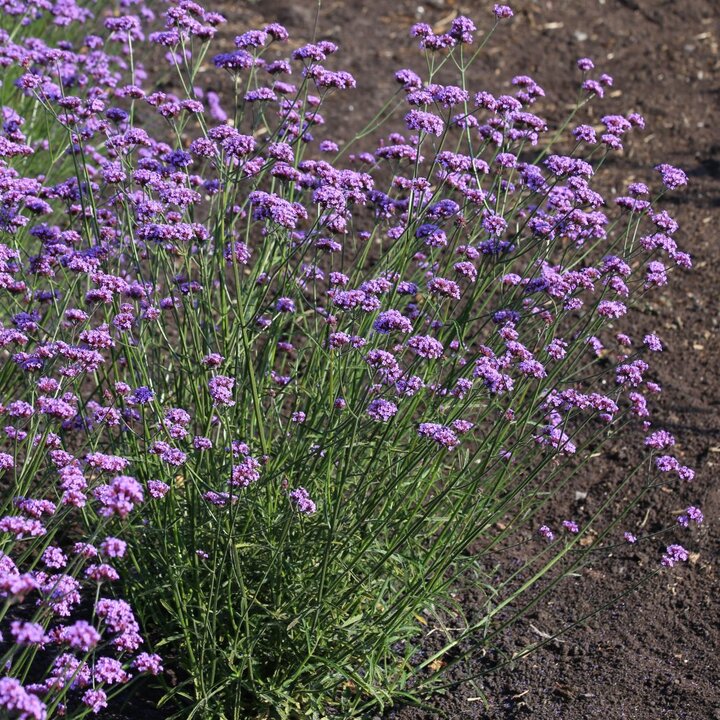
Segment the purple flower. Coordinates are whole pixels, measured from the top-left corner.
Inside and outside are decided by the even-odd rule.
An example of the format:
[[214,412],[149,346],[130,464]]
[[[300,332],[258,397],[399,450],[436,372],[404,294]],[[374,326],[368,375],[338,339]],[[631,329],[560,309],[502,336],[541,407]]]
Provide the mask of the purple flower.
[[107,485],[99,485],[93,492],[94,496],[102,506],[98,513],[106,518],[115,515],[125,519],[135,506],[143,501],[144,496],[142,487],[134,477],[122,475],[116,477]]
[[254,457],[248,456],[242,459],[239,463],[233,466],[229,483],[232,486],[248,487],[252,483],[257,481],[260,477],[260,463]]
[[48,500],[40,499],[42,500],[18,497],[14,499],[14,503],[21,511],[34,518],[38,519],[45,515],[53,515],[57,509],[55,504]]
[[415,233],[416,237],[423,240],[425,244],[430,247],[443,247],[447,246],[447,237],[444,231],[436,225],[427,223],[418,227]]
[[85,577],[98,583],[101,583],[107,581],[113,582],[119,580],[119,575],[113,567],[107,564],[91,564],[85,571]]
[[286,28],[282,25],[278,23],[270,23],[263,28],[263,31],[269,35],[273,40],[282,41],[288,40],[289,34]]
[[[329,294],[334,305],[347,311],[362,307],[370,298],[363,290],[334,290]],[[380,302],[374,299],[378,306]]]
[[129,674],[125,671],[120,661],[116,659],[104,656],[97,659],[94,669],[94,676],[97,681],[110,685],[117,683],[126,683],[130,678]]
[[646,288],[655,287],[661,287],[667,284],[667,278],[666,269],[662,262],[658,261],[652,261],[648,263],[645,285]]
[[42,604],[46,605],[56,614],[62,617],[69,617],[74,607],[78,605],[81,599],[80,592],[80,583],[74,578],[67,575],[52,575],[50,576],[43,576],[40,580],[38,589],[43,599]]
[[97,557],[98,553],[97,549],[93,545],[86,543],[79,542],[74,544],[73,548],[73,552],[77,555],[79,555],[84,558],[89,559]]
[[663,449],[675,445],[675,440],[674,436],[665,430],[661,429],[646,437],[644,441],[645,446],[655,449]]
[[397,413],[398,409],[395,404],[382,398],[378,398],[370,402],[370,403],[366,411],[370,418],[377,422],[387,422]]
[[507,19],[513,17],[514,14],[510,6],[506,5],[499,4],[495,4],[493,9],[493,13],[497,19]]
[[326,60],[327,54],[331,54],[337,50],[337,46],[332,43],[326,42],[315,44],[307,44],[293,51],[291,55],[292,59],[297,60],[310,60],[318,62]]
[[296,309],[294,301],[290,298],[284,297],[280,297],[276,302],[275,307],[277,312],[282,313],[294,313]]
[[151,402],[154,397],[154,392],[149,388],[145,386],[138,387],[133,393],[132,397],[136,403],[143,405]]
[[466,433],[473,429],[474,423],[465,420],[460,419],[454,420],[451,424],[453,429],[457,432],[461,434]]
[[46,534],[46,529],[40,521],[35,519],[30,519],[18,516],[6,516],[0,519],[0,532],[6,532],[12,534],[19,540],[29,536],[34,537],[41,536]]
[[97,616],[104,620],[105,625],[110,632],[116,634],[111,643],[119,650],[132,651],[137,649],[143,641],[139,633],[139,627],[131,607],[126,601],[101,598],[95,606]]
[[456,300],[460,300],[461,294],[460,287],[454,281],[439,277],[437,277],[430,280],[427,285],[430,294],[448,297]]
[[508,375],[500,372],[497,360],[487,357],[482,357],[476,361],[474,372],[474,376],[482,379],[485,385],[492,394],[501,394],[511,391],[514,385],[513,379]]
[[107,695],[102,689],[89,689],[83,694],[82,699],[83,703],[92,710],[93,714],[98,714],[102,709],[107,707]]
[[400,69],[395,74],[396,81],[402,85],[404,90],[415,90],[421,88],[423,84],[422,79],[413,71],[409,69]]
[[591,177],[594,173],[593,167],[582,159],[566,156],[551,155],[544,163],[552,173],[559,177],[569,176],[572,177]]
[[460,442],[456,435],[451,428],[438,423],[421,423],[418,428],[418,435],[431,439],[446,449],[451,450],[458,446]]
[[613,319],[619,318],[627,313],[627,307],[623,302],[616,301],[602,300],[598,305],[597,311],[600,316]]
[[60,548],[51,546],[47,547],[42,556],[42,560],[45,565],[50,568],[57,569],[64,568],[67,564],[67,558]]
[[242,265],[246,265],[249,263],[251,255],[251,251],[245,243],[241,242],[234,242],[226,245],[223,254],[226,261],[230,263],[235,262]]
[[45,704],[35,695],[27,691],[18,680],[9,677],[5,677],[0,680],[0,707],[13,716],[26,720],[46,720],[47,715]]
[[212,440],[206,437],[202,436],[195,436],[193,439],[193,447],[197,450],[207,450],[212,448],[213,444]]
[[41,645],[46,642],[47,638],[43,626],[37,623],[14,620],[11,624],[11,634],[16,644],[21,645]]
[[381,377],[381,378],[389,383],[393,383],[399,379],[402,374],[402,372],[396,359],[393,354],[383,350],[376,349],[369,352],[365,358],[368,365],[374,369]]
[[292,502],[300,513],[308,515],[312,514],[316,512],[316,504],[310,497],[306,489],[302,487],[298,487],[289,493],[289,497]]
[[125,470],[130,463],[127,459],[117,456],[104,454],[99,452],[87,454],[85,459],[89,466],[107,472],[113,472],[117,473]]
[[54,690],[86,688],[91,682],[91,675],[90,670],[87,664],[80,661],[71,654],[65,653],[56,658],[53,664],[51,675],[47,682],[48,686]]
[[518,370],[524,375],[541,379],[547,376],[545,368],[540,362],[534,359],[526,359],[518,363]]
[[650,351],[655,352],[661,352],[663,348],[662,342],[658,336],[653,334],[649,334],[643,337],[643,341]]
[[149,493],[152,498],[156,499],[160,499],[166,495],[170,488],[167,484],[161,481],[155,480],[150,480],[147,484]]
[[224,362],[225,358],[218,353],[211,353],[203,357],[202,363],[205,367],[212,368],[220,366]]
[[551,529],[547,525],[543,525],[538,529],[538,533],[549,542],[553,541],[555,536]]
[[297,202],[291,203],[276,195],[266,193],[262,191],[252,191],[247,198],[254,208],[254,218],[259,219],[267,219],[283,227],[294,230],[300,221],[308,217],[307,210]]
[[663,183],[668,189],[672,190],[686,185],[688,181],[687,175],[680,169],[668,164],[660,164],[655,168],[661,175]]
[[232,398],[232,392],[235,380],[227,376],[219,375],[212,378],[208,383],[209,392],[215,404],[223,406],[232,406],[236,403]]
[[398,332],[406,334],[411,332],[413,327],[412,322],[406,317],[396,310],[389,310],[379,314],[373,325],[376,332],[383,334],[388,334],[391,332]]
[[628,397],[632,404],[632,413],[638,417],[649,417],[649,412],[647,408],[647,402],[644,396],[638,393],[630,392]]
[[579,528],[576,522],[569,520],[564,520],[562,524],[565,529],[569,532],[575,534],[579,532]]
[[136,40],[144,39],[141,28],[140,18],[133,15],[124,15],[126,16],[113,17],[105,19],[104,27],[110,31],[110,40],[125,42],[128,36]]
[[512,153],[499,153],[495,159],[495,162],[502,167],[509,168],[513,168],[517,166],[518,161],[517,156]]
[[441,342],[430,336],[415,335],[409,339],[407,345],[411,349],[420,357],[431,360],[440,358],[443,354],[444,348]]
[[690,506],[686,509],[686,513],[689,519],[699,525],[703,523],[704,517],[702,512],[698,507]]
[[226,69],[231,71],[247,69],[251,67],[255,64],[255,60],[251,54],[244,50],[239,49],[230,53],[222,53],[213,57],[213,62],[216,67]]
[[412,26],[410,30],[410,35],[413,37],[422,37],[420,38],[428,37],[433,35],[433,31],[430,25],[423,23],[417,23]]
[[573,131],[573,135],[578,141],[582,141],[593,145],[597,143],[597,139],[595,131],[593,127],[588,125],[580,125]]
[[689,555],[687,550],[680,545],[674,544],[667,547],[665,553],[662,558],[661,564],[666,567],[673,567],[676,563],[688,561]]
[[630,544],[635,544],[637,541],[637,537],[629,531],[625,531],[623,536],[626,542]]
[[680,525],[687,528],[690,524],[690,522],[695,522],[698,526],[702,524],[704,517],[702,511],[698,508],[693,506],[689,506],[682,515],[678,516],[677,521]]
[[214,491],[209,491],[203,494],[203,499],[204,499],[211,504],[217,507],[224,507],[231,503],[235,503],[237,500],[237,495],[231,495],[226,492],[219,493]]
[[507,230],[507,223],[504,218],[500,215],[492,213],[486,213],[483,218],[482,223],[483,228],[492,236],[500,236]]
[[72,649],[87,652],[97,646],[101,639],[101,635],[97,631],[91,624],[84,620],[79,620],[72,625],[61,628],[59,635],[61,642],[70,646]]
[[461,261],[454,264],[453,269],[459,275],[465,278],[470,282],[475,282],[478,273],[476,267],[469,261]]
[[473,42],[473,34],[477,29],[474,23],[468,17],[460,16],[453,20],[450,29],[449,34],[460,43],[469,44]]
[[438,136],[442,135],[445,127],[442,119],[438,116],[428,112],[416,110],[411,110],[405,117],[405,123],[409,129]]
[[105,556],[112,558],[120,558],[124,557],[128,545],[124,541],[114,537],[106,537],[104,541],[101,543],[100,547]]
[[234,42],[236,47],[241,49],[254,48],[260,48],[267,42],[268,36],[267,32],[260,30],[251,30],[244,33],[240,36],[236,36]]
[[556,360],[561,360],[566,356],[568,344],[567,342],[559,338],[555,338],[547,345],[545,349],[549,356]]
[[629,385],[632,387],[636,387],[642,383],[643,379],[643,374],[648,370],[649,366],[643,360],[636,360],[628,364],[619,365],[616,370],[616,382],[621,385]]
[[655,461],[656,469],[661,472],[668,472],[677,471],[680,466],[679,461],[675,457],[667,455],[656,457]]
[[432,99],[447,109],[455,105],[463,104],[469,102],[469,93],[465,90],[457,86],[451,85],[429,85],[427,89],[431,94]]
[[162,659],[159,655],[143,652],[137,656],[133,663],[133,667],[140,672],[146,672],[156,676],[160,674],[163,670]]

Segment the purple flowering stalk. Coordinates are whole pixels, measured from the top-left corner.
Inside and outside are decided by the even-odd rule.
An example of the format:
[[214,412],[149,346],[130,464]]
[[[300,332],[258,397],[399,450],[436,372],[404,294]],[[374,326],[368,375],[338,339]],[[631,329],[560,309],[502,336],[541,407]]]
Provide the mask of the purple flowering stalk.
[[[678,244],[678,224],[656,201],[688,181],[683,171],[665,164],[613,200],[600,194],[594,179],[606,158],[645,125],[638,114],[602,116],[603,133],[573,120],[613,82],[581,59],[583,97],[564,128],[554,129],[538,112],[545,92],[530,76],[516,76],[500,96],[470,86],[467,58],[479,29],[470,18],[457,17],[443,35],[420,23],[411,31],[431,61],[426,79],[407,68],[398,71],[401,128],[368,146],[368,132],[343,145],[325,127],[322,105],[356,85],[352,75],[336,68],[337,45],[325,40],[288,50],[286,29],[276,23],[238,35],[229,49],[214,39],[225,18],[189,0],[178,0],[157,19],[141,5],[101,19],[97,34],[51,46],[2,37],[0,57],[16,76],[0,133],[0,345],[8,359],[0,376],[0,480],[14,488],[0,516],[0,626],[12,671],[0,689],[0,707],[35,718],[99,713],[139,674],[163,671],[148,638],[161,640],[188,683],[166,691],[169,706],[218,718],[282,707],[360,715],[399,696],[431,690],[437,677],[417,674],[481,629],[489,643],[623,530],[620,523],[655,484],[693,481],[671,435],[650,421],[654,354],[665,350],[661,337],[632,337],[632,308],[692,262]],[[497,561],[518,540],[536,543],[537,551],[524,565],[488,579],[494,598],[481,620],[458,631],[438,653],[414,669],[388,649],[388,637],[418,644],[423,637],[414,619],[428,607],[450,611],[453,582]],[[584,468],[613,435],[642,431],[634,466],[590,515],[548,523],[553,500],[581,485]],[[173,90],[159,91],[140,61],[161,48],[173,75]],[[658,556],[658,568],[675,566],[689,555],[674,543]],[[692,505],[671,524],[684,533],[704,518]],[[488,12],[488,34],[513,11],[498,4]],[[45,140],[18,110],[54,123]],[[441,68],[459,67],[457,85],[440,82]],[[64,2],[48,12],[90,19]],[[209,91],[200,84],[207,56],[213,65]],[[613,501],[629,497],[623,513],[612,515]],[[365,691],[347,699],[348,682]]]

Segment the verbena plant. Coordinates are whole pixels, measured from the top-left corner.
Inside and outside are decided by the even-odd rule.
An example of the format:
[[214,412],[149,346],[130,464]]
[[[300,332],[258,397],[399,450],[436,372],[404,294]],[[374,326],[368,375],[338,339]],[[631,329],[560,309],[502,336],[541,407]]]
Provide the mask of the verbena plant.
[[[443,36],[420,24],[412,28],[429,60],[425,81],[408,68],[396,73],[401,88],[372,124],[399,117],[406,129],[353,156],[324,133],[321,107],[332,94],[356,86],[351,74],[324,67],[337,46],[327,40],[295,48],[288,61],[276,55],[288,33],[277,23],[235,38],[235,50],[212,58],[219,77],[228,76],[225,103],[199,85],[207,51],[223,17],[184,0],[166,8],[166,29],[144,36],[142,13],[111,17],[84,50],[14,47],[2,55],[22,67],[15,91],[59,128],[70,169],[32,175],[28,162],[53,152],[6,126],[0,140],[3,243],[0,248],[4,361],[0,383],[7,424],[0,464],[12,488],[0,526],[3,647],[10,670],[0,682],[0,706],[10,718],[78,717],[97,712],[139,672],[161,673],[159,652],[169,668],[163,704],[181,716],[211,718],[352,716],[425,695],[442,684],[442,669],[495,639],[597,551],[617,541],[626,514],[663,471],[691,481],[694,473],[666,451],[674,438],[650,427],[646,396],[661,389],[649,379],[648,353],[662,350],[660,338],[619,333],[629,306],[667,282],[668,264],[691,266],[672,238],[678,226],[639,182],[610,205],[589,183],[608,153],[622,148],[625,133],[645,123],[639,114],[605,116],[602,131],[571,123],[577,111],[613,81],[582,58],[582,93],[572,117],[555,132],[529,108],[545,94],[529,76],[512,79],[512,95],[495,96],[466,86],[476,27],[460,16]],[[648,432],[633,469],[590,517],[548,527],[551,506],[613,435],[635,424]],[[452,590],[472,580],[487,593],[482,616],[459,625]],[[139,63],[165,47],[178,94],[154,91]],[[520,541],[534,547],[521,567],[495,566],[500,553]],[[87,53],[104,45],[124,49],[126,68],[109,56],[84,74]],[[660,164],[661,194],[687,183],[683,171]],[[419,657],[428,623],[442,629],[443,642]],[[661,565],[688,559],[681,545],[670,545]],[[684,527],[703,518],[693,506],[678,519]],[[496,21],[513,15],[507,6],[494,7]]]

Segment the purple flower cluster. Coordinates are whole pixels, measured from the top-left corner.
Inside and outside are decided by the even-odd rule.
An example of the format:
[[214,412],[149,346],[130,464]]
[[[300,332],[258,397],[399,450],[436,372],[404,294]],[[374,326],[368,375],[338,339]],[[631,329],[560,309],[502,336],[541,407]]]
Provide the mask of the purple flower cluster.
[[289,493],[289,497],[291,501],[300,513],[307,515],[310,515],[316,512],[316,504],[310,497],[306,489],[302,487],[298,487]]
[[231,406],[236,403],[232,398],[232,393],[235,380],[227,376],[219,375],[212,378],[208,383],[210,395],[215,404],[223,406]]
[[386,423],[395,416],[398,411],[398,408],[396,404],[390,401],[378,397],[370,402],[367,409],[367,414],[373,421]]
[[688,561],[689,555],[686,549],[680,545],[674,544],[667,547],[661,562],[664,567],[672,567],[677,563]]
[[704,519],[704,515],[700,509],[693,506],[691,506],[686,509],[684,513],[677,517],[677,522],[683,527],[689,527],[690,523],[693,522],[698,526],[702,524]]
[[421,423],[418,428],[418,435],[432,439],[439,445],[449,450],[451,450],[458,446],[460,442],[454,431],[450,428],[438,423]]

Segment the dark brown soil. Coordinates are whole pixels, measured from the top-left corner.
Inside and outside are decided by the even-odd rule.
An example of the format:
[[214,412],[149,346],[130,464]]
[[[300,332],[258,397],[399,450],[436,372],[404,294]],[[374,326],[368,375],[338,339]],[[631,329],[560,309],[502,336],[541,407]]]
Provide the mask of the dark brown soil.
[[[720,545],[720,490],[715,479],[720,458],[720,343],[718,336],[720,295],[715,273],[720,261],[717,228],[720,203],[720,4],[713,0],[514,0],[515,19],[503,26],[477,61],[468,81],[472,90],[506,91],[513,75],[530,74],[548,93],[539,113],[558,122],[573,104],[579,79],[574,62],[580,57],[593,57],[599,70],[615,76],[614,88],[588,119],[611,113],[641,112],[648,125],[605,170],[606,191],[632,180],[647,180],[655,163],[668,162],[684,168],[690,176],[689,188],[669,196],[667,208],[681,224],[680,238],[695,260],[693,272],[673,277],[670,288],[637,316],[637,335],[657,330],[669,348],[655,364],[656,379],[664,386],[654,416],[677,437],[680,459],[698,470],[694,483],[659,488],[624,525],[638,534],[652,533],[690,503],[705,511],[706,524],[687,541],[694,553],[689,564],[658,575],[636,592],[521,661],[488,674],[493,663],[561,629],[622,593],[634,571],[654,568],[665,543],[660,540],[635,548],[622,548],[610,562],[606,556],[568,580],[511,632],[491,658],[478,652],[449,675],[454,681],[487,672],[475,682],[463,682],[436,701],[437,709],[401,708],[386,715],[397,720],[417,720],[441,717],[504,720],[519,718],[720,720],[720,586],[717,573]],[[468,14],[480,26],[492,23],[490,0],[324,0],[319,12],[311,0],[249,0],[221,3],[216,7],[229,18],[226,37],[269,22],[285,23],[297,43],[323,38],[341,45],[336,65],[355,74],[359,88],[336,98],[323,112],[336,140],[348,140],[395,91],[394,70],[403,67],[423,68],[423,61],[407,31],[412,22],[424,21],[443,30],[457,14]],[[581,503],[570,496],[555,518],[586,517],[627,469],[628,451],[619,441],[604,461],[592,466],[577,488],[588,494]],[[458,597],[470,617],[479,596],[467,588]]]
[[[515,74],[530,74],[548,93],[540,112],[554,120],[560,119],[574,100],[579,76],[573,67],[578,57],[593,57],[599,70],[613,75],[616,83],[596,114],[642,112],[649,125],[613,163],[606,176],[611,184],[647,178],[654,163],[669,162],[684,167],[692,179],[687,189],[670,197],[668,209],[679,220],[685,245],[696,261],[693,273],[674,277],[669,289],[638,317],[638,332],[657,330],[669,348],[656,365],[657,380],[665,387],[655,415],[676,435],[683,461],[698,468],[695,483],[660,489],[626,524],[639,533],[652,531],[691,502],[704,508],[706,526],[688,542],[697,554],[687,566],[657,576],[638,591],[525,659],[454,689],[436,700],[436,710],[400,709],[387,717],[408,720],[442,717],[496,720],[562,718],[655,720],[659,718],[706,720],[720,717],[720,604],[718,579],[720,495],[715,475],[720,461],[719,288],[715,274],[720,258],[717,234],[720,200],[720,7],[715,0],[515,0],[516,17],[500,31],[478,59],[468,85],[474,90],[502,91]],[[472,0],[405,0],[323,1],[316,23],[315,3],[265,0],[220,5],[229,19],[230,34],[272,20],[286,24],[296,41],[310,41],[317,26],[317,38],[332,39],[342,47],[336,65],[355,74],[359,88],[338,98],[324,112],[337,140],[349,139],[395,90],[393,71],[408,66],[421,70],[424,63],[407,34],[410,23],[421,21],[445,27],[459,12],[489,26],[491,2]],[[556,631],[623,592],[632,569],[653,567],[663,546],[661,541],[641,549],[623,550],[618,558],[583,569],[504,639],[501,658]],[[607,462],[594,466],[582,483],[587,500],[558,509],[558,519],[571,513],[580,520],[623,472],[627,454],[619,442]],[[486,671],[491,663],[479,653],[453,671],[455,680]],[[460,597],[469,615],[476,597],[470,589]]]

